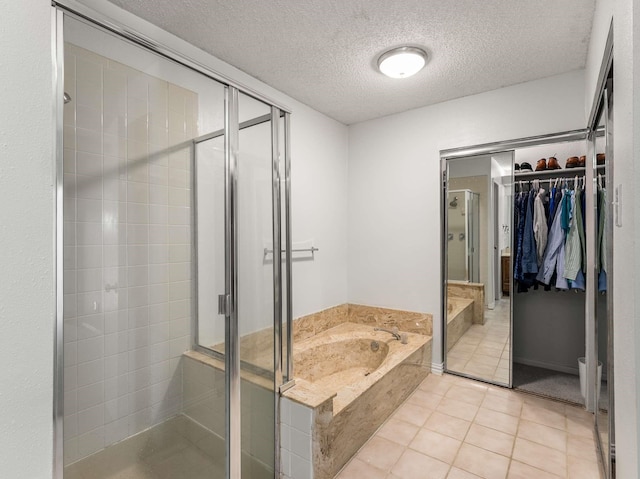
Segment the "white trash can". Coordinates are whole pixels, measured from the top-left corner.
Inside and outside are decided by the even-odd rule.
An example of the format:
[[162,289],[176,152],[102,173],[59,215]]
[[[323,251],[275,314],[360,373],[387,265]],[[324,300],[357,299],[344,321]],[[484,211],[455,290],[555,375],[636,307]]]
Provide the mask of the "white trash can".
[[[585,357],[578,358],[579,369],[580,389],[583,400],[586,396],[586,366]],[[600,396],[601,383],[602,371],[602,362],[598,360],[597,375],[597,398],[601,397]]]

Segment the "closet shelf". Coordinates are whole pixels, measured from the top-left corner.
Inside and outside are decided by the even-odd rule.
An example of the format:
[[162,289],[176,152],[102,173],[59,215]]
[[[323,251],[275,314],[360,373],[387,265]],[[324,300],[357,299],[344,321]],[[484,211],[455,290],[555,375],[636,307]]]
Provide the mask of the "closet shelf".
[[[586,169],[585,167],[575,167],[575,168],[551,170],[546,170],[522,173],[523,172],[516,172],[514,176],[516,180],[530,178],[535,179],[537,178],[541,179],[546,178],[570,178],[576,176],[584,176]],[[597,166],[597,172],[603,172],[606,165],[601,165]]]

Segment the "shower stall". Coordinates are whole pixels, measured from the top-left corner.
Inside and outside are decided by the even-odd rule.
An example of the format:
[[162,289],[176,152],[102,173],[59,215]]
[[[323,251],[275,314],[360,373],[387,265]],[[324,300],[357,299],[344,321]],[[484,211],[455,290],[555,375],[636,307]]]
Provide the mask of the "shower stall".
[[447,229],[448,249],[448,279],[453,280],[480,283],[480,209],[479,194],[467,189],[463,190],[450,190],[447,197],[448,219]]
[[56,347],[55,424],[57,478],[274,478],[279,473],[279,390],[290,378],[291,275],[289,117],[287,109],[218,75],[204,67],[70,0],[53,4],[57,111],[57,267],[58,271]]

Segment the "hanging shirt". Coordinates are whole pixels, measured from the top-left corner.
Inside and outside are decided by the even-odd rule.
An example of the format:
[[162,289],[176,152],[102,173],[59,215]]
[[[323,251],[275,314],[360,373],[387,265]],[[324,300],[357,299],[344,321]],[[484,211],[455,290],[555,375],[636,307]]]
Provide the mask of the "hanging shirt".
[[549,213],[548,220],[547,225],[548,223],[548,229],[550,229],[553,223],[554,218],[557,205],[556,196],[556,192],[557,188],[555,186],[551,188],[551,189],[549,197]]
[[606,190],[598,185],[598,211],[599,215],[598,220],[598,244],[597,259],[599,259],[599,265],[598,288],[599,292],[605,292],[607,289],[607,267],[606,244],[606,233],[607,211]]
[[570,280],[575,281],[582,264],[582,248],[579,231],[579,226],[582,221],[582,217],[580,203],[580,189],[576,188],[575,194],[571,198],[573,209],[570,220],[569,233],[567,234],[565,246],[565,263],[563,277]]
[[536,194],[532,189],[525,197],[526,205],[526,212],[524,230],[522,253],[522,271],[523,275],[529,273],[538,273],[538,263],[533,223],[534,221],[534,202]]
[[545,213],[545,203],[546,191],[541,188],[536,196],[534,203],[534,210],[533,227],[537,253],[537,265],[541,267],[547,242],[548,230],[547,219]]
[[[558,268],[558,271],[564,271],[564,247],[565,235],[561,223],[561,214],[557,214],[554,219],[552,226],[549,232],[548,240],[542,266],[539,270],[536,279],[545,284],[550,284],[554,273]],[[568,197],[563,195],[558,208],[559,210],[563,203]],[[562,259],[562,265],[558,264]]]
[[515,246],[516,246],[514,266],[514,279],[519,280],[523,279],[521,266],[522,262],[522,252],[526,211],[526,205],[524,201],[524,193],[521,193],[516,196],[515,205],[515,210],[517,218],[516,227],[516,233]]

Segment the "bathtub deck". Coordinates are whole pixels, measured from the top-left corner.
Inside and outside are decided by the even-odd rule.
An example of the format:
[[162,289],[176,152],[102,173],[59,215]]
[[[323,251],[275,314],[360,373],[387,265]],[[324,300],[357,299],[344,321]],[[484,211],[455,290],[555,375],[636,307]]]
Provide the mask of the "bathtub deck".
[[[366,367],[356,364],[337,373],[328,376],[319,381],[311,382],[301,378],[294,372],[296,383],[295,387],[286,392],[286,396],[295,401],[313,408],[317,407],[326,401],[333,398],[333,414],[336,415],[345,407],[383,377],[388,372],[431,341],[431,337],[407,332],[408,344],[402,344],[388,333],[380,331],[374,331],[372,326],[346,322],[295,345],[294,352],[294,365],[296,364],[295,355],[302,351],[316,347],[323,344],[350,339],[359,339],[364,338],[388,344],[389,348],[386,360],[378,368],[373,371]],[[322,359],[330,361],[345,361],[344,355]]]

